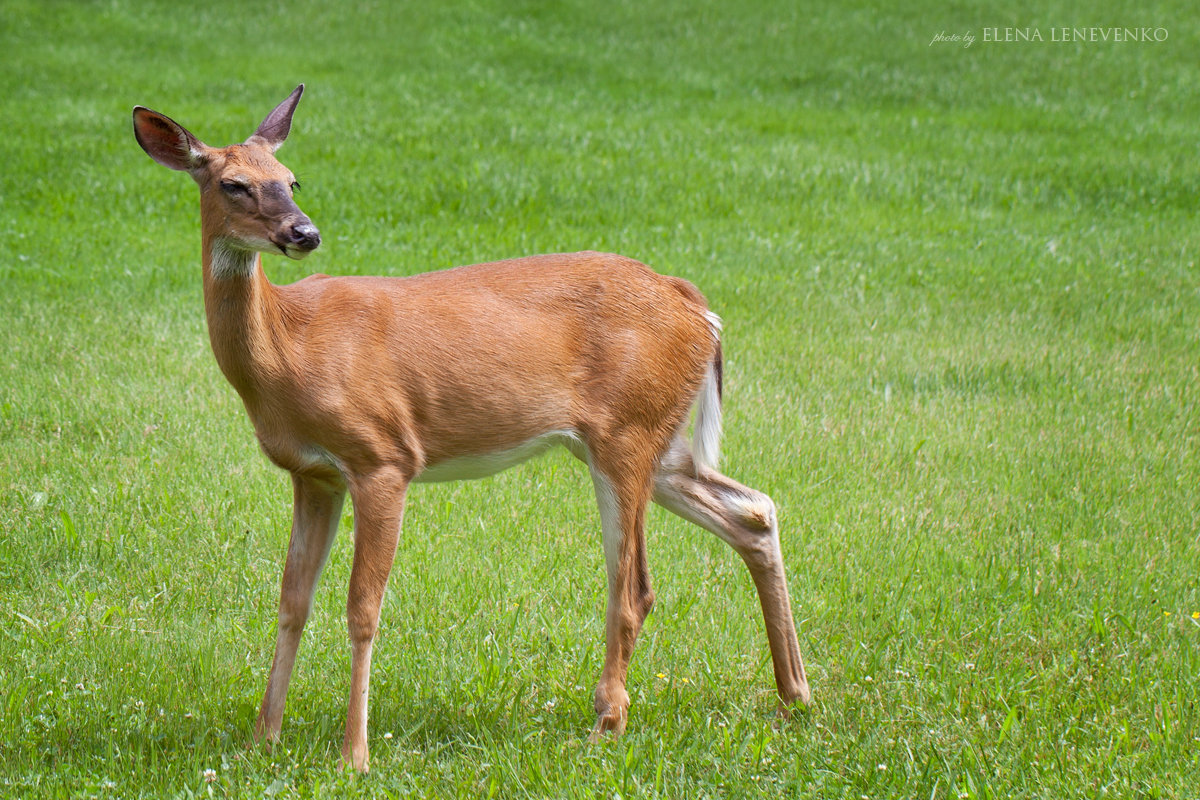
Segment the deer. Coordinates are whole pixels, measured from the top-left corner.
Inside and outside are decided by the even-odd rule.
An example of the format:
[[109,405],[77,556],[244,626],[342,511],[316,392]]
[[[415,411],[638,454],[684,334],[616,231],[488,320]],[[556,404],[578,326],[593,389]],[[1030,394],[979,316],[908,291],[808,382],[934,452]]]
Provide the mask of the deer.
[[203,294],[210,345],[220,370],[240,396],[264,455],[291,475],[294,504],[279,600],[274,653],[253,737],[266,746],[279,742],[288,687],[320,574],[333,546],[347,493],[353,509],[353,552],[346,609],[351,655],[350,689],[340,765],[368,772],[368,697],[372,653],[410,484],[490,476],[559,444],[588,467],[598,507],[607,586],[604,662],[593,696],[596,716],[589,740],[622,735],[628,720],[627,672],[637,637],[654,602],[646,550],[646,512],[650,500],[726,541],[746,564],[760,600],[782,715],[812,702],[793,619],[775,505],[768,496],[718,473],[723,391],[722,323],[695,285],[619,255],[593,252],[528,256],[401,277],[310,275],[288,286],[270,283],[261,264],[263,253],[301,260],[320,247],[321,232],[296,204],[297,179],[274,155],[290,133],[302,83],[240,144],[211,148],[174,120],[140,105],[133,109],[134,137],[155,163],[190,175],[199,187]]

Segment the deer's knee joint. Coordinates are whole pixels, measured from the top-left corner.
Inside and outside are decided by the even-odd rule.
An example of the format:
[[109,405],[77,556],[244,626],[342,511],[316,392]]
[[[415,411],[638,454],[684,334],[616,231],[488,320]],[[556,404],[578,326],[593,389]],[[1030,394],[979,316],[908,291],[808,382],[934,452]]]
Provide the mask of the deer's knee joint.
[[352,604],[348,610],[347,619],[349,635],[352,643],[364,643],[373,641],[378,631],[378,612],[356,607]]
[[741,520],[743,525],[749,530],[773,537],[777,532],[775,507],[772,502],[764,496],[766,503],[755,503],[744,507]]
[[739,492],[730,494],[727,498],[727,505],[734,519],[732,529],[733,539],[732,544],[745,561],[754,565],[769,566],[779,558],[780,552],[779,532],[776,511],[773,501],[763,493],[753,492],[745,494]]
[[722,487],[721,494],[725,506],[735,519],[739,527],[754,536],[774,539],[777,535],[777,517],[774,503],[767,495],[753,490],[729,487]]
[[310,611],[308,604],[302,604],[298,601],[290,603],[286,601],[280,603],[278,618],[278,630],[296,634],[304,628]]

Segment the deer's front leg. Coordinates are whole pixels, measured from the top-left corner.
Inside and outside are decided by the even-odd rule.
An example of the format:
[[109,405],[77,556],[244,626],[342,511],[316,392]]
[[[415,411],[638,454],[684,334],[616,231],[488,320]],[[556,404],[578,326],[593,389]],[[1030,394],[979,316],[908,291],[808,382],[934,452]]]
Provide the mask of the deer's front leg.
[[294,494],[293,524],[282,582],[278,615],[277,634],[274,657],[255,730],[255,740],[273,742],[279,738],[287,691],[303,629],[310,612],[316,584],[336,536],[344,497],[344,489],[332,487],[298,476],[293,476]]
[[407,482],[397,471],[385,470],[351,485],[355,517],[355,550],[347,605],[348,625],[352,651],[351,685],[347,718],[342,750],[343,763],[365,773],[368,769],[367,719],[370,672],[373,642],[377,632],[382,603],[397,546]]

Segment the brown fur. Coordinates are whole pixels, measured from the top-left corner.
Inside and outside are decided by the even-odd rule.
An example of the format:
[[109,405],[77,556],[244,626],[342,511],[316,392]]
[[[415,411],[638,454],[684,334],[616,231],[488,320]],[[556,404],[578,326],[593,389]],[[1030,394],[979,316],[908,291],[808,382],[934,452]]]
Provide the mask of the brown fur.
[[606,663],[595,693],[596,735],[624,730],[629,699],[625,686],[629,657],[653,599],[645,547],[645,508],[651,497],[725,538],[746,560],[760,592],[781,696],[786,701],[809,700],[778,549],[774,507],[770,499],[694,462],[680,434],[709,369],[720,369],[720,350],[702,294],[687,281],[661,275],[626,257],[592,252],[528,257],[401,278],[313,276],[289,286],[273,286],[262,272],[259,250],[301,257],[318,245],[320,236],[292,199],[293,176],[273,155],[289,131],[299,87],[244,144],[210,149],[172,120],[143,108],[134,109],[135,133],[146,152],[165,166],[188,171],[200,186],[205,302],[211,345],[221,370],[242,398],[264,452],[293,476],[295,501],[292,535],[283,579],[275,657],[257,726],[259,738],[277,739],[290,675],[315,584],[331,546],[346,491],[355,503],[355,550],[347,608],[352,648],[352,677],[343,758],[358,769],[367,769],[367,700],[371,652],[409,484],[440,465],[507,452],[549,433],[570,433],[601,487],[610,487],[621,531],[611,543]]

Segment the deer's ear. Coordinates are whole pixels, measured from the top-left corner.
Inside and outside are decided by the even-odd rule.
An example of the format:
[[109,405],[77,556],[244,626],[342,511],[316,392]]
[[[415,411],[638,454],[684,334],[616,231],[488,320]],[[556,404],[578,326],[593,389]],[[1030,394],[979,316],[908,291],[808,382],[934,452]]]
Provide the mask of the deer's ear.
[[138,105],[133,111],[133,124],[135,137],[147,154],[158,163],[171,169],[189,171],[201,165],[206,161],[208,148],[183,127],[164,115]]
[[286,139],[290,131],[293,113],[303,93],[304,85],[300,84],[289,96],[272,111],[260,125],[251,139],[258,138],[274,151],[278,149]]

